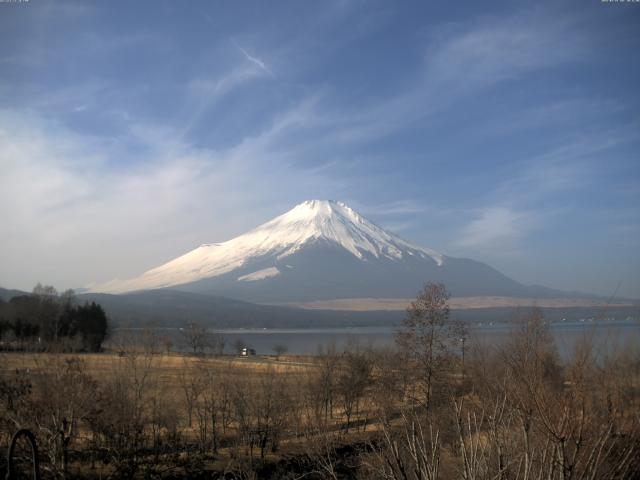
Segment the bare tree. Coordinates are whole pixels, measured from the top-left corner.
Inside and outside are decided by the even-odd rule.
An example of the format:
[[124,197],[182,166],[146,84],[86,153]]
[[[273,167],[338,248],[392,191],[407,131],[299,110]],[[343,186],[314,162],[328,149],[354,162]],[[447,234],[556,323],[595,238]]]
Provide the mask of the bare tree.
[[454,400],[461,474],[463,478],[530,479],[566,480],[579,479],[624,479],[633,471],[633,461],[640,448],[639,417],[627,414],[636,401],[614,394],[617,390],[612,384],[627,385],[628,379],[617,372],[630,370],[617,368],[609,369],[607,364],[597,361],[588,344],[581,345],[565,368],[561,368],[548,325],[538,308],[522,318],[504,346],[494,356],[486,347],[473,359],[472,378],[478,402],[470,402],[464,407],[462,399]]
[[41,336],[56,343],[58,339],[61,304],[60,303],[57,290],[52,286],[46,285],[44,286],[39,283],[33,289],[32,293],[39,301],[36,316],[39,327],[39,332]]
[[170,336],[168,335],[163,335],[160,339],[160,343],[161,343],[166,354],[166,355],[170,355],[173,346],[173,342]]
[[317,473],[321,478],[331,480],[339,480],[339,461],[340,457],[338,450],[340,443],[340,436],[338,432],[332,431],[321,425],[314,425],[307,429],[304,443],[305,452],[315,467],[313,473]]
[[194,409],[198,402],[203,390],[202,378],[197,374],[190,358],[183,358],[183,367],[180,372],[179,379],[180,386],[183,393],[184,403],[186,410],[188,423],[188,427],[192,427],[193,421],[193,415]]
[[223,355],[226,343],[226,340],[223,334],[219,332],[215,332],[208,335],[208,347],[214,355],[219,356]]
[[276,360],[280,360],[279,359],[280,356],[285,354],[288,350],[287,346],[283,344],[277,344],[272,347],[273,352],[276,354]]
[[270,443],[272,452],[277,452],[280,440],[288,424],[292,405],[288,386],[284,377],[270,368],[261,375],[258,382],[256,394],[251,398],[252,412],[255,424],[252,432],[256,435],[262,460],[264,459],[266,448]]
[[228,418],[229,403],[228,394],[228,386],[224,380],[223,372],[218,369],[206,359],[200,359],[195,365],[194,375],[197,379],[197,397],[195,403],[195,410],[198,420],[198,431],[201,450],[204,452],[210,448],[216,453],[219,444],[221,433],[226,428],[225,422]]
[[68,473],[68,453],[72,443],[76,440],[80,432],[80,424],[92,406],[95,383],[84,371],[84,363],[77,357],[66,358],[55,355],[42,360],[34,356],[37,367],[36,372],[28,372],[28,390],[18,391],[7,391],[10,395],[23,394],[20,408],[15,409],[16,405],[6,405],[16,414],[13,418],[19,425],[28,426],[36,432],[43,446],[42,450],[50,460],[44,467],[64,479]]
[[450,312],[448,301],[450,296],[443,284],[427,283],[421,292],[409,307],[401,329],[396,334],[396,343],[409,354],[411,359],[416,362],[419,374],[416,379],[422,388],[421,399],[428,409],[432,401],[434,383],[441,379],[443,371],[447,365],[447,360],[451,358],[452,342],[455,338],[454,325],[450,318]]
[[395,414],[400,406],[405,402],[406,395],[412,381],[412,377],[408,363],[408,355],[403,351],[391,347],[374,349],[370,354],[374,372],[371,393],[370,397],[377,409],[378,416],[383,420],[389,418]]
[[129,348],[125,350],[114,365],[109,376],[101,380],[93,411],[87,420],[102,450],[106,451],[119,477],[132,478],[145,463],[145,457],[139,453],[145,447],[149,433],[154,431],[154,423],[162,406],[157,404],[158,392],[160,382],[159,375],[161,358],[150,349]]
[[310,373],[307,387],[318,423],[322,423],[326,424],[333,414],[334,401],[336,392],[337,372],[339,364],[339,357],[337,353],[335,345],[331,344],[326,348],[319,348],[318,352],[314,360],[317,366],[316,370]]
[[371,360],[365,351],[358,349],[352,349],[344,353],[342,368],[338,371],[337,388],[342,406],[343,412],[346,418],[345,431],[349,431],[353,417],[358,417],[361,398],[363,397],[371,379]]
[[208,345],[208,337],[206,328],[205,328],[194,322],[191,322],[182,329],[182,333],[188,346],[194,355],[205,353],[204,352]]
[[[439,431],[431,422],[422,422],[415,416],[415,412],[402,412],[399,428],[395,432],[388,423],[381,426],[381,440],[378,446],[373,448],[372,462],[367,462],[373,478],[378,478],[398,480],[440,480],[442,446]],[[466,480],[471,480],[466,477],[460,477]]]

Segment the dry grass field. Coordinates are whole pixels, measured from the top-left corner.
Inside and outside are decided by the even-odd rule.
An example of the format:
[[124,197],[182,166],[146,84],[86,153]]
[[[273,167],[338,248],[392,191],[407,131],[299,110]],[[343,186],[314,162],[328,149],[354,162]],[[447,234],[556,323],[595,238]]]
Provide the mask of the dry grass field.
[[[262,356],[242,357],[233,355],[219,356],[195,356],[186,354],[173,353],[169,354],[154,354],[153,359],[153,372],[169,385],[175,384],[177,376],[186,368],[197,365],[203,365],[216,370],[231,368],[239,372],[258,373],[270,369],[280,373],[299,373],[307,371],[314,366],[313,357],[303,356],[282,355],[278,361],[273,356]],[[113,372],[122,362],[122,357],[115,352],[74,354],[18,352],[0,352],[0,375],[6,375],[16,369],[35,369],[45,371],[58,361],[73,358],[80,358],[84,364],[85,372],[98,379]],[[142,365],[146,357],[141,351],[135,356],[137,364]]]
[[[125,352],[92,354],[12,352],[0,353],[0,378],[9,384],[18,375],[32,379],[36,390],[40,390],[38,397],[27,409],[38,408],[40,412],[31,411],[35,417],[52,410],[67,410],[67,416],[79,415],[67,449],[74,453],[63,468],[74,476],[128,476],[126,459],[117,458],[135,449],[159,449],[163,452],[137,461],[136,471],[172,473],[189,477],[192,463],[202,470],[242,472],[258,458],[262,464],[275,464],[293,456],[308,458],[323,446],[310,442],[310,434],[328,433],[331,437],[331,450],[339,437],[339,444],[363,443],[362,434],[375,428],[371,420],[361,421],[373,415],[371,402],[359,399],[358,412],[349,412],[351,431],[344,427],[343,406],[332,398],[324,414],[319,413],[317,404],[322,392],[314,392],[315,400],[308,396],[322,366],[315,357],[282,355],[277,358],[269,356],[201,356],[153,353],[132,349]],[[92,403],[100,404],[120,388],[123,396],[100,406],[101,414],[109,408],[107,423],[116,425],[116,432],[105,435],[132,441],[133,445],[112,445],[101,452],[112,457],[89,465],[80,453],[92,447],[98,434],[78,412],[90,413]],[[138,423],[146,438],[138,444],[127,429],[136,429]],[[322,426],[310,419],[314,414],[323,417]],[[5,445],[11,431],[0,432]],[[78,399],[76,389],[83,391],[85,399]],[[170,442],[174,442],[170,450],[163,447]]]

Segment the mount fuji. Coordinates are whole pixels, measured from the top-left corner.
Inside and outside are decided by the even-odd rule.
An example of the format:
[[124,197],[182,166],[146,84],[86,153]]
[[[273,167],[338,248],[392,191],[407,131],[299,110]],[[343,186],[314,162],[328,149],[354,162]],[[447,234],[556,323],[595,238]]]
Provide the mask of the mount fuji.
[[426,281],[443,282],[454,296],[566,297],[568,293],[537,286],[524,286],[487,265],[477,261],[446,256],[431,249],[412,244],[372,223],[341,201],[310,200],[242,235],[222,243],[205,244],[175,259],[128,280],[116,280],[90,287],[91,292],[119,293],[170,288],[174,290],[219,295],[259,303],[287,303],[350,298],[413,298]]

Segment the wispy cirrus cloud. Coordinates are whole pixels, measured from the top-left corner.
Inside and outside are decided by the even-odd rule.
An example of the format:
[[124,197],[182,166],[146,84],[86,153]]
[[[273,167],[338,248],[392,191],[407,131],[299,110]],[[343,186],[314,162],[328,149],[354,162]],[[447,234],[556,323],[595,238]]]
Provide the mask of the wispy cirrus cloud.
[[[154,156],[153,162],[134,160],[115,170],[109,163],[120,147],[96,139],[93,145],[86,138],[37,116],[25,118],[24,114],[12,111],[0,111],[0,162],[4,169],[0,181],[0,214],[3,220],[0,282],[28,288],[33,279],[49,275],[62,285],[77,286],[118,276],[138,273],[163,259],[168,259],[205,241],[223,241],[291,207],[291,198],[301,201],[312,191],[322,198],[339,197],[345,186],[344,180],[330,177],[321,168],[299,169],[289,164],[279,142],[280,137],[304,124],[307,106],[292,109],[264,132],[224,151],[196,149],[169,136],[161,129],[142,125],[132,126],[131,134],[147,145],[146,155]],[[23,264],[20,252],[30,251],[30,267]],[[101,255],[94,254],[99,243]]]
[[327,122],[340,127],[328,132],[329,141],[344,143],[362,143],[393,134],[418,122],[433,119],[452,108],[456,108],[473,96],[532,73],[584,62],[589,59],[590,45],[588,38],[572,18],[562,15],[554,15],[541,9],[524,9],[508,15],[478,17],[474,21],[442,26],[427,35],[422,47],[418,67],[397,90],[397,94],[388,96],[365,107],[360,106],[352,111],[341,106],[336,112],[326,111]]
[[[519,158],[503,171],[503,179],[495,184],[481,202],[483,206],[472,210],[472,215],[460,228],[455,245],[466,252],[488,254],[492,256],[524,253],[523,246],[529,236],[537,231],[548,230],[554,219],[569,215],[584,207],[585,202],[580,192],[588,192],[600,183],[608,168],[605,160],[615,148],[637,141],[637,136],[631,126],[614,130],[609,129],[587,136],[581,135],[562,144],[553,146],[547,151],[536,156]],[[617,209],[619,218],[621,214],[627,219],[622,224],[611,228],[627,230],[629,226],[629,210]]]
[[406,199],[394,201],[384,204],[380,204],[376,206],[367,207],[370,212],[379,215],[402,215],[425,214],[433,209],[429,206],[414,200]]
[[[497,83],[513,79],[528,72],[587,60],[590,49],[588,38],[578,27],[575,18],[564,15],[556,15],[547,10],[530,8],[508,15],[481,17],[467,24],[449,24],[431,34],[431,41],[425,55],[425,66],[427,73],[427,83],[457,94],[491,86]],[[556,48],[561,43],[564,48]]]
[[236,67],[223,74],[213,78],[201,76],[191,79],[186,87],[193,100],[193,105],[188,116],[181,129],[180,138],[184,138],[189,133],[192,128],[200,122],[204,114],[213,107],[216,103],[235,90],[260,77],[260,73],[254,68]]
[[504,255],[515,250],[518,242],[536,223],[536,212],[517,211],[506,207],[489,207],[477,210],[475,216],[462,230],[457,244],[461,247],[479,250],[500,251]]
[[238,50],[248,61],[257,66],[262,70],[272,76],[274,76],[273,72],[268,68],[264,61],[263,61],[257,57],[252,55],[247,52],[247,50],[240,46],[235,39],[231,38],[230,40],[232,43]]

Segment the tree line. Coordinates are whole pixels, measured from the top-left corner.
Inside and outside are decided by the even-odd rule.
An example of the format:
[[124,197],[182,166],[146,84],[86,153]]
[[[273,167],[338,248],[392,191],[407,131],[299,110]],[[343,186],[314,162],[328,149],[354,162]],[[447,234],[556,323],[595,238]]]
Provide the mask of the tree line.
[[108,329],[108,320],[104,309],[98,304],[94,302],[79,304],[72,289],[59,294],[54,287],[37,284],[31,294],[15,296],[7,302],[0,300],[0,337],[3,349],[35,349],[44,350],[54,346],[76,351],[99,351],[107,335]]

